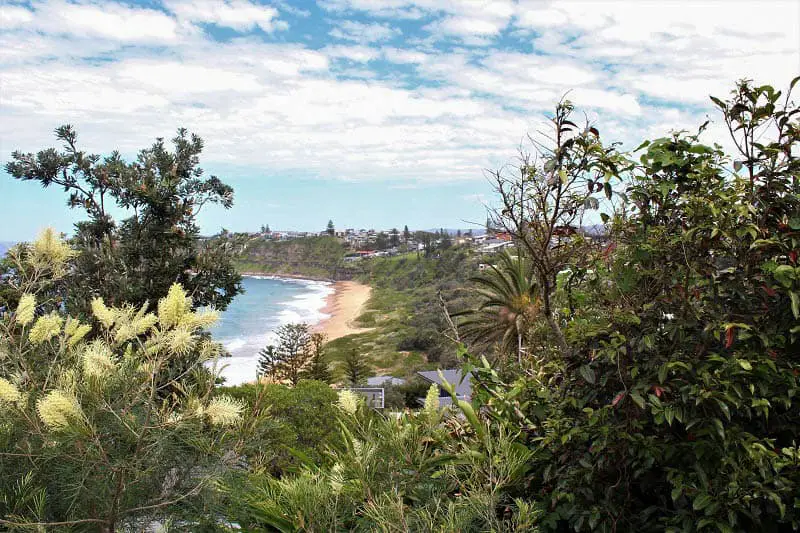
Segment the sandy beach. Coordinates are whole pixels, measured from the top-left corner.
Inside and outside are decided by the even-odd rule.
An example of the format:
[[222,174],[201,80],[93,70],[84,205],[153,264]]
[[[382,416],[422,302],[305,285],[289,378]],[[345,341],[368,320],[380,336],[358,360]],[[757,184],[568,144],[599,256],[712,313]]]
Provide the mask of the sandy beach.
[[342,281],[334,283],[335,292],[328,297],[327,304],[321,311],[332,316],[322,321],[314,327],[314,331],[324,333],[329,341],[352,334],[370,331],[371,328],[359,328],[354,325],[355,320],[364,310],[371,293],[371,287],[354,281]]

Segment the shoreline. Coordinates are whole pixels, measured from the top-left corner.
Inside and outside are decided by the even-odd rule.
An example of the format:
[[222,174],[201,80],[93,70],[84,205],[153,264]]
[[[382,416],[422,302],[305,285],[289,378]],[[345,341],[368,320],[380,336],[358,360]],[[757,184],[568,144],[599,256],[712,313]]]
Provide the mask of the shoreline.
[[275,273],[248,271],[244,271],[242,272],[237,272],[244,277],[261,277],[294,279],[298,280],[319,281],[333,283],[337,282],[331,278],[318,276],[293,274]]
[[371,295],[372,287],[354,281],[336,281],[334,285],[334,292],[326,298],[326,304],[320,311],[331,316],[322,320],[313,326],[313,332],[322,333],[326,336],[326,342],[350,335],[370,331],[374,328],[361,328],[354,325],[355,320],[366,310],[366,304]]

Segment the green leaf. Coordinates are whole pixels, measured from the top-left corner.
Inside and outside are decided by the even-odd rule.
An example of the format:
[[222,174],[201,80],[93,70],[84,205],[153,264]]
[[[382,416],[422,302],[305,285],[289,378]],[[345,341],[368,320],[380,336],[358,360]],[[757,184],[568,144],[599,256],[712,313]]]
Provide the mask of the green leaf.
[[776,280],[782,285],[787,288],[789,288],[792,286],[792,282],[795,276],[794,268],[788,265],[779,265],[775,270],[773,274]]
[[795,319],[800,319],[800,294],[794,292],[790,292],[789,294],[791,302],[791,306]]
[[564,169],[560,169],[558,173],[561,183],[565,185],[567,183],[567,179],[568,179],[567,173]]
[[612,188],[610,183],[606,182],[605,184],[604,182],[604,190],[605,194],[608,199],[611,199],[612,195]]
[[700,493],[693,501],[693,509],[696,511],[701,511],[707,507],[711,504],[713,500],[712,500],[711,496],[706,493]]
[[725,438],[725,432],[723,424],[721,420],[716,418],[713,421],[714,426],[718,435],[724,440]]
[[710,98],[714,104],[716,104],[719,108],[724,110],[727,106],[719,99],[713,96],[710,96]]
[[645,401],[643,397],[638,393],[634,392],[630,395],[632,399],[640,408],[644,409],[645,405]]
[[595,384],[596,377],[595,372],[588,365],[584,365],[579,368],[579,373],[584,379],[586,381],[591,384]]
[[748,361],[740,359],[737,361],[741,368],[748,371],[752,370],[752,366],[749,361]]
[[659,368],[658,375],[658,379],[660,384],[663,384],[666,379],[668,373],[669,367],[665,364],[664,364]]

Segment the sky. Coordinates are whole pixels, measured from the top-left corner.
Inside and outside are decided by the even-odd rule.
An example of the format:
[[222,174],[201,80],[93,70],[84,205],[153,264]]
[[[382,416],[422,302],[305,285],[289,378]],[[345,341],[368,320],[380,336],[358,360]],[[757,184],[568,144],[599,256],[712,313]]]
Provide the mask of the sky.
[[[542,129],[549,111],[565,94],[598,127],[603,138],[633,149],[641,140],[681,129],[694,129],[708,117],[714,120],[706,135],[709,142],[725,140],[718,116],[713,112],[707,95],[725,96],[741,77],[783,88],[800,72],[800,1],[667,1],[405,0],[231,1],[181,0],[109,2],[51,0],[20,2],[0,1],[0,162],[8,162],[12,151],[34,152],[57,144],[52,132],[61,123],[75,126],[80,147],[91,153],[106,154],[116,149],[130,158],[159,137],[170,138],[182,126],[206,140],[200,166],[234,186],[236,197],[233,209],[207,208],[198,217],[203,233],[256,230],[264,223],[275,229],[322,230],[331,218],[337,227],[466,228],[485,220],[484,204],[493,197],[484,172],[510,163],[528,135]],[[0,241],[31,239],[44,225],[68,232],[81,213],[68,211],[64,191],[16,181],[0,170]]]

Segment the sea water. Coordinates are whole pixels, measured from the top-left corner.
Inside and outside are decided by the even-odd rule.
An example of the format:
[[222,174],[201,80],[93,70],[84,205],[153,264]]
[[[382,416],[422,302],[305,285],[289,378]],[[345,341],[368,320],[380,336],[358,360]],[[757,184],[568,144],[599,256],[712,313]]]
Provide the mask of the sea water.
[[210,330],[215,340],[223,344],[232,357],[220,359],[217,364],[222,367],[221,374],[226,380],[226,384],[233,385],[255,380],[259,350],[276,341],[275,329],[286,323],[306,323],[313,326],[329,316],[322,312],[327,298],[334,290],[332,284],[327,282],[282,278],[267,276],[245,276],[241,282],[246,292],[237,296],[225,312],[221,314],[219,322]]

